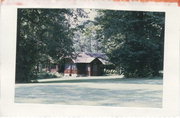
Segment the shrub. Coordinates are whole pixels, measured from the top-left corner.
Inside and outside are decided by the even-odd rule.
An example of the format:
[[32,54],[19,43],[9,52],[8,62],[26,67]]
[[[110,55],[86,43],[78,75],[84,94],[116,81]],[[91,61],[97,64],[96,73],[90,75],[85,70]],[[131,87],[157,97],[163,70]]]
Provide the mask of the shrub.
[[46,72],[42,72],[37,74],[37,79],[43,79],[52,78],[56,78],[60,76],[58,76],[54,73]]

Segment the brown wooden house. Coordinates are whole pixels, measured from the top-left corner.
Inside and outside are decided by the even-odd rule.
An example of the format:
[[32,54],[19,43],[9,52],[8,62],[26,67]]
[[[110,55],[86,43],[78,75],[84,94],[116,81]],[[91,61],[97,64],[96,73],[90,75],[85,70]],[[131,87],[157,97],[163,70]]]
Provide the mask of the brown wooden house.
[[103,73],[103,67],[104,65],[107,61],[102,58],[102,55],[98,54],[86,53],[81,53],[77,55],[75,59],[69,58],[66,59],[64,69],[64,76],[101,76]]

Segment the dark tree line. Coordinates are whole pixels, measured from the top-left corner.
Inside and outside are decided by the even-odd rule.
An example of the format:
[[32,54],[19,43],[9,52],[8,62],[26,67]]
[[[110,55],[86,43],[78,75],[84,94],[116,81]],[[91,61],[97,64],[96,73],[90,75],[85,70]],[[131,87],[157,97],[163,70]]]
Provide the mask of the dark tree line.
[[120,11],[104,10],[100,10],[99,13],[99,17],[96,18],[96,25],[100,25],[100,30],[98,30],[99,34],[98,36],[101,41],[105,47],[103,51],[109,55],[111,61],[116,65],[119,72],[125,75],[125,77],[136,77],[159,76],[159,70],[163,70],[163,62],[164,40],[164,31],[165,17],[165,13],[157,12],[152,12],[130,11]]

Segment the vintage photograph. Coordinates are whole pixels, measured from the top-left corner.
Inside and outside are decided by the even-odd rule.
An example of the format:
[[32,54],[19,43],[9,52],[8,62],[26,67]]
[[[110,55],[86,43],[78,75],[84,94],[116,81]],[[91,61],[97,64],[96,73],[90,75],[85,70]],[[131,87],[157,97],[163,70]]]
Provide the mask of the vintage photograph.
[[110,10],[104,9],[80,9],[75,8],[71,9],[29,8],[17,8],[17,32],[16,55],[15,89],[15,103],[51,104],[66,105],[77,105],[100,106],[125,107],[139,107],[162,108],[163,90],[164,44],[165,18],[165,12],[137,11]]

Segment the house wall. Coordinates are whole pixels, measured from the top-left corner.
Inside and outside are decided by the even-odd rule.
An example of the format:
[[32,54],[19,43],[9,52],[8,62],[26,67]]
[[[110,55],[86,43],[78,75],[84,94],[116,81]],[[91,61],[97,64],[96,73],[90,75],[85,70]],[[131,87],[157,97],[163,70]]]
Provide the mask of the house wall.
[[89,64],[85,63],[78,63],[76,64],[77,66],[77,72],[78,76],[87,76],[88,75],[87,66]]
[[95,60],[91,62],[91,76],[101,76],[103,73],[103,66],[102,62],[97,59],[95,59]]
[[64,75],[65,76],[101,76],[103,73],[103,66],[102,62],[98,59],[93,60],[91,63],[76,63],[70,62],[65,64]]
[[77,76],[77,69],[76,64],[72,63],[67,63],[69,64],[65,64],[64,76]]

